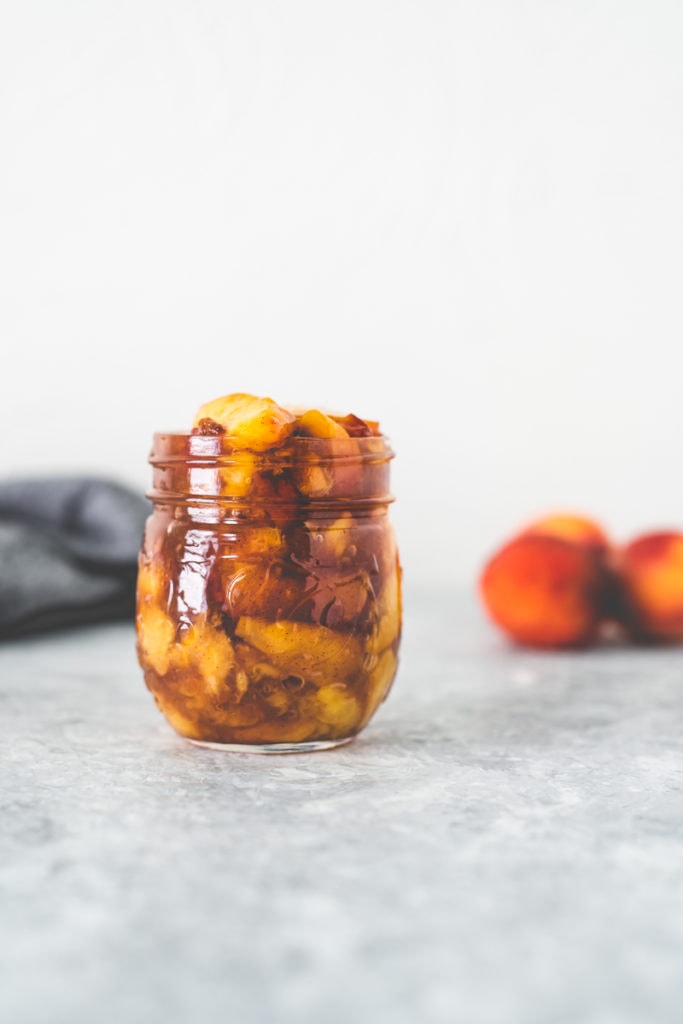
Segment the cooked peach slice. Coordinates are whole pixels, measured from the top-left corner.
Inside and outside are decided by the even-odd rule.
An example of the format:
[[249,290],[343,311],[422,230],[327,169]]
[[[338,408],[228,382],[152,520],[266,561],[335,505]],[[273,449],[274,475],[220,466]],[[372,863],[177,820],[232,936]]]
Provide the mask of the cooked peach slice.
[[139,606],[136,619],[139,644],[144,659],[158,676],[164,676],[172,669],[188,670],[188,679],[201,681],[200,692],[209,692],[215,696],[221,691],[234,664],[235,659],[231,641],[221,630],[212,627],[202,615],[190,626],[180,640],[177,639],[176,625],[163,609],[154,604],[145,604],[144,599]]
[[311,702],[309,714],[327,725],[336,727],[334,731],[342,735],[347,734],[357,727],[361,718],[361,707],[357,698],[342,684],[333,683],[320,687]]
[[333,477],[331,471],[326,467],[316,462],[312,462],[306,465],[296,467],[294,474],[296,485],[301,494],[309,498],[322,498],[329,494],[332,487]]
[[266,617],[272,620],[297,617],[297,611],[307,598],[307,594],[313,586],[307,575],[300,569],[274,557],[248,561],[225,561],[221,564],[219,577],[221,590],[222,609],[236,622],[244,616]]
[[234,651],[230,640],[226,634],[208,624],[201,616],[187,632],[180,643],[179,660],[188,661],[198,672],[206,689],[214,696],[218,696],[224,689],[227,678],[235,662]]
[[245,526],[240,528],[237,538],[237,542],[234,546],[235,552],[240,558],[263,555],[272,557],[283,551],[284,541],[282,533],[277,527],[251,527]]
[[281,681],[281,673],[278,667],[272,664],[262,652],[246,643],[236,642],[235,647],[235,654],[239,667],[236,674],[237,688],[240,699],[252,684],[259,684],[265,680],[274,681]]
[[358,627],[364,620],[364,613],[373,597],[372,585],[368,574],[362,569],[353,574],[320,586],[315,606],[321,620],[325,625],[338,629]]
[[397,657],[392,648],[387,648],[376,661],[373,668],[368,672],[366,706],[361,725],[365,725],[382,702],[386,699],[397,671]]
[[263,451],[282,444],[292,432],[296,423],[296,417],[271,399],[243,393],[234,393],[210,401],[202,405],[195,416],[194,423],[195,429],[203,420],[210,420],[218,424],[237,447],[244,447],[254,451]]
[[171,664],[172,653],[176,634],[176,626],[170,617],[158,606],[154,604],[146,604],[144,602],[139,605],[136,620],[138,639],[142,660],[150,665],[157,674],[162,676],[167,673]]
[[137,580],[137,599],[139,604],[162,603],[167,592],[169,585],[163,562],[157,558],[151,560],[142,558],[140,561]]
[[258,617],[244,616],[238,621],[235,631],[236,636],[261,652],[270,663],[278,667],[283,677],[292,676],[314,680],[322,677],[339,681],[349,678],[360,669],[362,662],[362,651],[359,643],[354,637],[322,626],[299,622],[285,621],[272,622]]
[[320,728],[319,724],[311,720],[303,718],[292,718],[288,716],[276,718],[262,722],[251,728],[240,728],[233,733],[232,728],[224,731],[229,734],[222,742],[236,742],[242,744],[252,743],[258,745],[284,743],[290,744],[302,742],[315,737],[319,734]]
[[622,594],[624,623],[634,636],[641,640],[670,642],[683,640],[683,534],[673,531],[660,531],[639,536],[619,551],[616,557],[617,576]]
[[493,621],[518,643],[541,647],[572,647],[585,645],[595,638],[602,620],[606,583],[606,572],[601,558],[591,549],[555,536],[525,534],[509,542],[487,562],[480,579],[480,592],[485,607]]
[[[245,527],[233,534],[226,530],[221,539],[221,545],[214,562],[206,587],[207,602],[219,613],[230,611],[230,604],[248,590],[256,600],[264,581],[264,577],[271,567],[282,563],[282,559],[287,554],[282,533],[275,527]],[[241,608],[241,602],[237,599],[237,606]],[[230,593],[234,585],[235,594]]]
[[316,565],[337,567],[344,555],[356,541],[358,530],[350,512],[346,511],[341,513],[338,517],[322,530],[320,524],[314,520],[310,520],[305,523],[309,545],[310,556]]
[[309,437],[325,439],[342,438],[349,438],[349,434],[342,424],[326,414],[316,409],[310,409],[298,417],[298,421],[295,430],[296,434]]
[[296,514],[297,507],[300,503],[300,494],[296,487],[289,471],[274,471],[256,472],[253,477],[249,496],[252,507],[262,509],[264,514],[264,518],[278,525],[284,526],[291,523]]
[[353,414],[349,414],[345,416],[334,416],[335,421],[342,426],[343,426],[349,436],[356,437],[380,436],[380,424],[376,421],[372,421],[364,420]]
[[402,618],[401,572],[400,567],[397,562],[396,571],[389,574],[377,600],[377,622],[368,641],[368,649],[371,653],[380,654],[400,638]]
[[[359,458],[359,442],[345,433],[336,436],[324,437],[310,437],[316,446],[310,454],[297,460],[294,470],[294,480],[297,488],[306,498],[321,498],[328,497],[352,499],[363,496],[363,466]],[[338,430],[344,429],[330,421]]]
[[294,477],[298,490],[308,498],[321,498],[329,495],[355,497],[362,483],[362,465],[358,464],[359,448],[353,438],[361,435],[347,431],[341,417],[327,414],[317,409],[309,409],[298,417],[295,433],[299,436],[310,438],[323,443],[316,446],[306,458],[302,458],[296,467]]
[[233,498],[241,498],[249,494],[256,474],[257,458],[248,452],[235,452],[230,464],[223,464],[218,471],[219,492],[222,497]]
[[157,706],[174,730],[181,736],[192,739],[202,739],[202,729],[195,710],[190,710],[185,707],[181,710],[176,701],[171,699],[165,694],[155,693],[154,698]]

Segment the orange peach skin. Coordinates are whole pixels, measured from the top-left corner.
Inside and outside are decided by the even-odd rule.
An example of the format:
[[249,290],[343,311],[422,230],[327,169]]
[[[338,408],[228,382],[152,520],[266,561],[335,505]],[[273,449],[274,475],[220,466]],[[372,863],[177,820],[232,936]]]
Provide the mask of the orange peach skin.
[[534,521],[524,528],[521,534],[529,534],[556,537],[582,545],[604,553],[608,552],[613,545],[603,527],[594,520],[584,516],[573,513],[562,512],[549,515]]
[[627,629],[635,639],[653,642],[670,642],[683,641],[683,534],[675,531],[661,531],[640,535],[619,551],[616,557],[616,570],[621,589],[623,622]]
[[513,640],[522,645],[547,648],[580,647],[589,644],[596,636],[600,626],[605,584],[605,575],[601,559],[589,548],[555,536],[536,535],[527,533],[514,539],[493,555],[484,568],[480,580],[480,591],[484,606],[492,620]]

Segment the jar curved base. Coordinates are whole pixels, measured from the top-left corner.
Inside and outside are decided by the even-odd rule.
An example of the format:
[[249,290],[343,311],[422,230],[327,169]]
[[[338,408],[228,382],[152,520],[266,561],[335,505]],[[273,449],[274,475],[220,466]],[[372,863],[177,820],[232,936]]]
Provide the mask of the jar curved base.
[[350,736],[338,739],[292,743],[250,744],[224,743],[194,739],[185,737],[191,745],[210,749],[236,753],[265,754],[298,754],[332,749],[349,743],[356,737]]

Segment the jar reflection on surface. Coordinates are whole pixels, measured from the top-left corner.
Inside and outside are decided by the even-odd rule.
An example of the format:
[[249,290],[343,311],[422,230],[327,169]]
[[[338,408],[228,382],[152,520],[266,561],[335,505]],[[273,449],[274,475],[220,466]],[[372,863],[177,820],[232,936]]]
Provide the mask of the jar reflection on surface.
[[253,750],[302,750],[334,746],[355,736],[365,726],[388,693],[396,673],[401,627],[401,570],[389,515],[388,469],[393,454],[384,438],[370,437],[331,442],[307,438],[294,438],[284,449],[259,455],[246,451],[231,451],[227,439],[181,434],[156,434],[150,460],[154,466],[153,511],[147,525],[140,559],[137,614],[138,654],[147,685],[165,716],[178,733],[192,741]]

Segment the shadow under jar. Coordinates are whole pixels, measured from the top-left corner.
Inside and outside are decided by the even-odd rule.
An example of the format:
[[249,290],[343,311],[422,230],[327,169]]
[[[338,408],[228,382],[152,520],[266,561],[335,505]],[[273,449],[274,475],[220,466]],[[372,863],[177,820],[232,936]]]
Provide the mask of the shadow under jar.
[[262,453],[231,448],[230,437],[177,433],[155,434],[150,462],[153,467],[153,511],[148,521],[139,562],[137,616],[138,655],[146,683],[162,713],[180,735],[198,744],[255,752],[294,752],[332,747],[352,739],[365,726],[388,693],[396,673],[401,627],[401,571],[393,530],[388,517],[390,447],[384,437],[333,439],[293,437],[282,447]]

